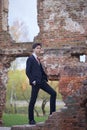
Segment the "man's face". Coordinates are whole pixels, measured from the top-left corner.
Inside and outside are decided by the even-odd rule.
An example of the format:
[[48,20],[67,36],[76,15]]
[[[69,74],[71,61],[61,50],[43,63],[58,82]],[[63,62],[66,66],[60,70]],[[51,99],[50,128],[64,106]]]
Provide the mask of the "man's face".
[[41,52],[42,47],[41,46],[37,46],[34,50],[33,48],[34,53],[39,56]]

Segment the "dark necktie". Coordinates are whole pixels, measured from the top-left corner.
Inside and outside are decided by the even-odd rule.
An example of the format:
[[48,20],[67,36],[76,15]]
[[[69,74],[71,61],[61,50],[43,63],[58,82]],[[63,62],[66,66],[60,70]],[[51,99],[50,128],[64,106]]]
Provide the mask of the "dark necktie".
[[40,59],[37,57],[38,64],[40,64]]

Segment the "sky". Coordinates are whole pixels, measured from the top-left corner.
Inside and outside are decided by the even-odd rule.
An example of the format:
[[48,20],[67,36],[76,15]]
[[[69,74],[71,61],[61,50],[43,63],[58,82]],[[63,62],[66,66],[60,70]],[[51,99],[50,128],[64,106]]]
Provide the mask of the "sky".
[[[9,8],[8,19],[8,23],[10,27],[13,23],[13,22],[17,20],[17,21],[21,21],[27,26],[29,34],[29,40],[32,41],[33,41],[33,38],[38,35],[39,31],[39,28],[37,22],[37,0],[9,0]],[[20,69],[24,69],[26,65],[26,58],[17,58],[16,61],[18,65],[17,68]],[[22,64],[19,64],[20,63]]]
[[30,41],[33,41],[34,36],[38,35],[39,31],[39,28],[37,22],[37,0],[32,0],[34,1],[30,0],[9,0],[9,7],[8,22],[8,23],[10,27],[15,20],[24,22],[24,23],[27,27],[28,28],[29,36]]

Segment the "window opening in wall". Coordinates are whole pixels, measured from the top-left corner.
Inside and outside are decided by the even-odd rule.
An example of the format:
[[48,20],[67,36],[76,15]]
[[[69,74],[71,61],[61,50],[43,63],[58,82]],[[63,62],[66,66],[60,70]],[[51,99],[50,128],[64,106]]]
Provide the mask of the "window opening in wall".
[[10,69],[13,70],[25,70],[26,66],[26,61],[28,57],[18,57],[20,58],[16,58],[11,64],[11,65]]
[[[28,0],[9,0],[9,6],[8,21],[9,26],[10,30],[10,32],[14,40],[18,42],[32,42],[35,36],[37,36],[39,32],[39,29],[37,21],[37,0],[32,0],[34,1]],[[20,35],[20,39],[19,37]],[[17,39],[14,39],[15,38]]]
[[14,114],[12,113],[17,114],[26,114],[25,117],[26,120],[27,118],[27,111],[28,101],[30,96],[29,92],[30,92],[29,82],[26,76],[25,69],[27,57],[19,57],[21,58],[16,58],[16,60],[15,60],[11,63],[11,67],[9,68],[8,75],[7,91],[6,97],[7,101],[6,106],[6,111],[7,115],[9,113]]
[[[8,73],[8,77],[7,90],[7,95],[6,93],[7,98],[6,111],[7,114],[11,113],[12,115],[12,113],[17,114],[24,114],[25,118],[24,118],[27,122],[27,112],[28,104],[31,94],[31,86],[29,85],[29,81],[27,77],[25,72],[26,62],[27,58],[29,57],[19,57],[21,58],[16,58],[16,60],[11,63],[11,66]],[[37,112],[39,116],[44,114],[49,115],[49,95],[43,91],[40,90],[40,94],[39,92],[38,96],[35,109],[37,115]],[[65,105],[63,101],[62,102],[62,97],[58,89],[58,81],[54,81],[50,80],[48,81],[51,86],[53,86],[53,89],[55,89],[57,93],[57,98],[56,105],[56,109],[59,110],[59,108],[65,107],[63,106]],[[45,114],[44,112],[45,109]],[[24,59],[26,58],[26,60]],[[14,119],[14,116],[13,117]],[[19,122],[19,119],[18,120]]]
[[81,62],[85,63],[86,61],[86,55],[80,55],[80,62]]

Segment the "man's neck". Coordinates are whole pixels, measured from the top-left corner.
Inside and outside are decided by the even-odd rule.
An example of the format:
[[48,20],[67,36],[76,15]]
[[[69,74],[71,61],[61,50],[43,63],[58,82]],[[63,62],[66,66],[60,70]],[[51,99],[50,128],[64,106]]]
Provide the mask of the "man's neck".
[[33,53],[33,55],[37,60],[38,55],[37,57],[36,53]]

